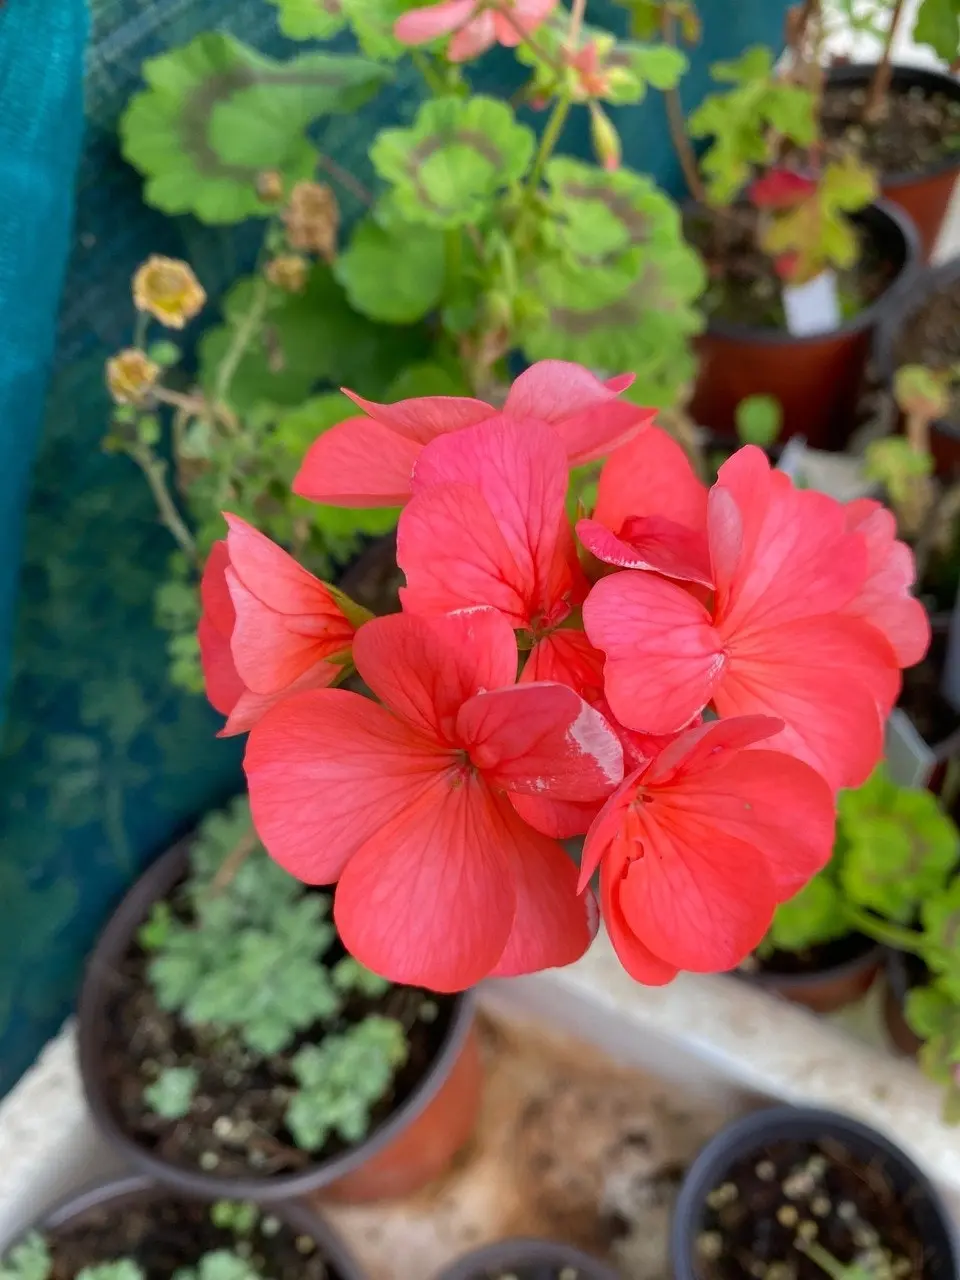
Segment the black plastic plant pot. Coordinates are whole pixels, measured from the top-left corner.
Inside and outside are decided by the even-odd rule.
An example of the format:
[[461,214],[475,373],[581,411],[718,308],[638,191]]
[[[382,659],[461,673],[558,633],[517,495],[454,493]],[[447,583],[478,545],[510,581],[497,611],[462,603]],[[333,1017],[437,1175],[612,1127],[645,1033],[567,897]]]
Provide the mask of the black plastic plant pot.
[[558,1242],[535,1239],[513,1239],[494,1243],[459,1258],[439,1275],[436,1280],[507,1280],[561,1280],[619,1280],[618,1273],[606,1264],[574,1247]]
[[[196,1214],[198,1204],[206,1212],[211,1203],[209,1199],[158,1185],[146,1176],[135,1175],[91,1186],[65,1200],[40,1218],[32,1229],[48,1240],[55,1255],[57,1238],[80,1232],[89,1224],[91,1234],[108,1237],[111,1219],[119,1219],[118,1239],[130,1234],[135,1215],[145,1211],[148,1217],[153,1206],[162,1218],[159,1234],[163,1248],[168,1250],[180,1207],[185,1214]],[[331,1280],[365,1280],[363,1271],[339,1236],[319,1215],[304,1204],[282,1203],[265,1210],[292,1236],[288,1249],[302,1268],[309,1253],[304,1247],[306,1240],[312,1241],[324,1264],[320,1272]],[[125,1253],[114,1257],[90,1258],[87,1265],[118,1261]],[[200,1258],[183,1257],[178,1264],[192,1267]],[[0,1257],[16,1243],[16,1239],[0,1245]],[[136,1241],[128,1240],[127,1247],[141,1257]],[[18,1239],[23,1239],[29,1232],[21,1232]],[[287,1274],[294,1270],[292,1263],[287,1269]],[[262,1243],[269,1248],[269,1238]]]
[[168,1160],[157,1147],[147,1145],[126,1129],[107,1067],[111,1025],[121,963],[155,902],[168,896],[188,871],[189,839],[173,847],[144,873],[120,904],[102,934],[87,965],[78,1006],[78,1053],[83,1089],[95,1122],[109,1144],[135,1169],[187,1195],[271,1203],[315,1193],[319,1199],[351,1204],[394,1198],[413,1192],[443,1172],[474,1131],[481,1101],[483,1073],[475,1021],[475,1000],[470,992],[453,997],[448,1025],[440,1048],[411,1092],[360,1144],[325,1159],[316,1159],[296,1172],[228,1177]]
[[[886,1137],[868,1126],[835,1112],[813,1108],[775,1107],[754,1112],[728,1125],[702,1150],[686,1174],[680,1193],[671,1229],[670,1250],[674,1280],[698,1280],[725,1275],[717,1261],[703,1261],[702,1245],[718,1195],[739,1188],[736,1179],[753,1162],[772,1164],[779,1148],[795,1143],[799,1150],[820,1150],[830,1169],[850,1170],[856,1162],[873,1171],[873,1176],[881,1178],[908,1219],[913,1242],[923,1249],[923,1280],[955,1280],[959,1273],[957,1243],[948,1208],[930,1180],[906,1154]],[[764,1240],[779,1228],[773,1217],[761,1212],[751,1219],[749,1202],[741,1208],[742,1220]],[[885,1221],[873,1224],[881,1234],[890,1224]],[[823,1240],[826,1228],[821,1218],[818,1238]],[[789,1193],[802,1205],[804,1192]],[[846,1266],[850,1258],[839,1259]]]
[[[928,259],[935,247],[946,216],[957,179],[960,174],[960,153],[955,153],[918,172],[910,173],[880,173],[882,191],[885,198],[896,203],[910,215],[919,232],[924,259]],[[915,91],[928,95],[941,94],[960,103],[960,82],[952,75],[920,67],[894,66],[891,84],[893,94]],[[828,85],[856,88],[868,86],[877,68],[872,64],[848,64],[831,68]]]
[[[960,256],[938,266],[930,267],[919,273],[899,292],[892,305],[884,311],[877,328],[875,337],[874,360],[878,377],[891,394],[897,369],[906,362],[899,353],[900,341],[916,322],[925,304],[939,294],[960,291]],[[960,426],[941,418],[931,425],[931,447],[938,475],[948,481],[960,478]],[[957,356],[946,351],[944,361],[945,367],[956,363]]]

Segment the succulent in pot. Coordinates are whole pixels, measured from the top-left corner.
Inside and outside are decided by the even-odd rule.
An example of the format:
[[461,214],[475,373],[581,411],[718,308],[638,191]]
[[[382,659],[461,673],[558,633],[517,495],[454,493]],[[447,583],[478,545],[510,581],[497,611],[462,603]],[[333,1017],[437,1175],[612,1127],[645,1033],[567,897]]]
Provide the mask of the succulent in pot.
[[550,1240],[517,1238],[500,1241],[482,1247],[458,1259],[441,1272],[437,1280],[616,1280],[617,1273],[606,1263],[570,1245]]

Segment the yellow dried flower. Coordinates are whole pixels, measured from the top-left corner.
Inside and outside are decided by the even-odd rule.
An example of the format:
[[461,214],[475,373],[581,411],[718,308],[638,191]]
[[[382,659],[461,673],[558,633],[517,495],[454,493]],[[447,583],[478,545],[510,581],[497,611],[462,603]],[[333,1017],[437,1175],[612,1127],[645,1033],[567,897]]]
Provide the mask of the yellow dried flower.
[[107,361],[106,380],[109,391],[114,401],[119,404],[140,405],[156,383],[162,369],[140,349],[130,348],[122,351]]
[[180,329],[200,312],[206,300],[205,292],[188,264],[179,260],[153,255],[137,270],[133,280],[133,295],[136,309],[150,313],[166,327]]
[[328,185],[304,181],[296,184],[292,190],[288,206],[283,215],[288,240],[292,248],[305,252],[316,253],[328,261],[332,260],[336,253],[336,245],[339,222],[339,211],[335,195]]
[[256,187],[258,196],[265,201],[276,203],[282,200],[284,192],[283,176],[276,170],[267,170],[260,173],[257,178]]
[[287,292],[298,293],[305,288],[310,263],[300,255],[288,254],[276,257],[268,263],[265,273],[268,281]]

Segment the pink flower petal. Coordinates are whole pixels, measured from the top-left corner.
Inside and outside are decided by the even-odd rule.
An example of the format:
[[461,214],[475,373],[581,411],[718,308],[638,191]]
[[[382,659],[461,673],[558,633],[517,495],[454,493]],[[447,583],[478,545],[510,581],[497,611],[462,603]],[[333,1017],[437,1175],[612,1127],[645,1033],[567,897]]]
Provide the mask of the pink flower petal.
[[557,840],[567,840],[583,835],[587,832],[602,806],[603,801],[580,802],[553,799],[549,797],[511,792],[508,797],[515,810],[526,823],[536,831]]
[[198,627],[198,637],[206,694],[212,706],[221,714],[227,716],[231,713],[244,692],[244,684],[237,673],[231,653],[229,639],[216,628],[208,615],[204,614],[201,618]]
[[586,952],[596,932],[598,917],[592,894],[577,896],[577,868],[561,847],[553,840],[537,834],[504,808],[502,812],[513,863],[513,879],[516,891],[516,912],[507,944],[491,976],[509,977],[572,964]]
[[688,779],[716,769],[720,762],[745,749],[775,737],[784,728],[782,720],[767,715],[743,715],[725,719],[706,721],[677,735],[665,745],[650,767],[642,776],[644,785],[666,786],[679,779]]
[[469,60],[482,54],[496,42],[496,27],[493,11],[484,10],[453,36],[448,46],[447,56],[450,61],[456,63]]
[[352,508],[375,508],[401,505],[409,498],[413,467],[420,450],[416,443],[386,426],[367,418],[351,418],[327,430],[310,447],[292,486],[294,493],[313,501]]
[[354,662],[367,685],[396,715],[421,732],[440,741],[459,745],[456,733],[457,714],[462,704],[482,690],[514,685],[518,662],[517,645],[511,625],[492,609],[476,609],[464,613],[429,619],[399,613],[372,620],[358,631],[354,645]]
[[471,760],[493,786],[512,791],[578,801],[600,800],[622,781],[623,765],[621,744],[602,716],[568,687],[556,684],[521,684],[507,689],[479,694],[463,704],[456,720],[459,740],[469,752]]
[[627,870],[626,859],[612,857],[603,863],[600,880],[600,897],[601,913],[612,945],[625,971],[636,981],[644,985],[657,987],[667,985],[675,979],[678,973],[678,967],[662,960],[643,944],[629,926],[623,912],[620,897],[624,874]]
[[[480,424],[496,416],[496,411],[486,403],[470,398],[437,396],[410,399],[392,404],[382,404],[367,400],[344,387],[344,393],[373,420],[393,432],[417,444],[422,446],[441,436]],[[435,6],[433,11],[460,7],[460,0],[451,0],[451,3]],[[404,16],[409,19],[415,13],[426,13],[428,10],[418,10]]]
[[520,825],[505,800],[497,800],[479,777],[434,775],[427,786],[377,830],[369,831],[364,844],[350,859],[339,880],[334,902],[334,917],[343,945],[365,966],[392,981],[444,992],[466,989],[488,975],[504,953],[516,913],[517,897],[513,872],[519,853],[513,846]]
[[580,365],[557,360],[546,360],[534,364],[514,382],[504,408],[504,413],[511,418],[537,420],[551,424],[563,440],[570,465],[580,465],[603,457],[653,420],[656,412],[618,399],[618,394],[630,384],[622,377],[605,384]]
[[707,523],[707,487],[699,480],[683,448],[661,428],[650,426],[612,454],[601,471],[593,519],[606,527],[614,534],[619,534],[629,517],[662,516],[687,529],[705,534]]
[[896,523],[892,513],[877,502],[863,498],[846,506],[847,528],[863,536],[868,551],[868,577],[861,591],[844,610],[852,616],[860,617],[878,628],[890,643],[902,668],[911,667],[921,661],[929,648],[931,633],[929,618],[923,606],[910,592],[917,578],[914,557],[909,547],[896,539]]
[[435,786],[436,779],[450,770],[455,757],[366,698],[340,689],[306,692],[278,703],[252,728],[244,760],[254,824],[271,857],[305,883],[329,884],[339,877],[349,858],[373,835]]
[[584,625],[591,643],[606,653],[605,677],[607,698],[618,720],[629,728],[652,734],[672,733],[685,727],[709,702],[724,670],[724,652],[705,607],[681,588],[649,573],[624,572],[602,579],[593,588],[583,607]]
[[592,704],[603,695],[603,680],[604,654],[591,645],[584,631],[570,627],[553,632],[536,643],[530,653],[520,678],[520,683],[553,682],[566,685]]
[[577,523],[577,534],[583,546],[601,562],[621,568],[656,572],[672,579],[695,582],[705,586],[712,586],[712,572],[708,545],[705,533],[692,530],[661,516],[628,518],[619,537],[595,519],[584,519]]
[[475,0],[445,0],[445,2],[411,10],[401,15],[394,24],[393,33],[396,39],[406,45],[417,46],[457,30],[469,20],[476,7]]

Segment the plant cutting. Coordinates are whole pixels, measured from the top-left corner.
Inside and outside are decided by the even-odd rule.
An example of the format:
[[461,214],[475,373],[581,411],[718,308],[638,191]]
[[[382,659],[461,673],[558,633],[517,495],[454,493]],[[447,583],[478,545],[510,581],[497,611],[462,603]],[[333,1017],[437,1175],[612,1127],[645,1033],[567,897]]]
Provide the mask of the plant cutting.
[[485,1246],[458,1259],[442,1272],[438,1280],[615,1280],[616,1274],[609,1266],[571,1246],[552,1241],[533,1239],[510,1239]]
[[154,1186],[145,1178],[129,1177],[85,1191],[62,1205],[0,1256],[0,1276],[5,1280],[55,1280],[63,1275],[87,1280],[360,1280],[361,1271],[338,1238],[318,1216],[302,1205],[284,1205],[265,1211],[247,1201],[206,1201]]
[[862,787],[839,793],[836,843],[830,864],[787,903],[778,908],[771,930],[758,950],[750,972],[774,990],[824,1013],[857,1000],[868,990],[880,968],[882,943],[888,945],[899,935],[899,928],[912,922],[925,903],[941,897],[955,872],[960,848],[956,827],[929,791],[897,786],[881,766]]
[[[269,700],[250,730],[245,759],[254,823],[271,857],[307,884],[335,884],[333,917],[343,945],[362,965],[392,981],[442,991],[457,991],[488,975],[507,976],[570,963],[588,948],[598,920],[589,883],[599,869],[601,909],[620,959],[638,981],[665,984],[681,969],[710,972],[735,968],[766,934],[776,905],[794,896],[829,859],[834,837],[836,791],[865,781],[882,756],[883,720],[896,698],[903,664],[922,656],[928,639],[926,617],[912,607],[908,578],[888,569],[910,553],[864,512],[795,486],[752,445],[733,455],[708,491],[678,444],[624,403],[625,378],[602,382],[576,365],[544,361],[516,379],[500,414],[475,399],[429,398],[373,405],[325,433],[308,453],[295,486],[315,499],[361,507],[403,502],[396,543],[402,612],[362,622],[347,651],[323,655],[331,614],[315,613],[302,570],[276,549],[249,557],[262,542],[231,520],[225,547],[204,571],[210,626],[203,656],[211,690],[231,681]],[[567,510],[570,464],[611,450],[595,488],[581,491],[575,531]],[[587,833],[580,875],[558,842]],[[369,696],[333,686],[353,664]]]
[[[709,284],[703,302],[709,325],[699,345],[701,363],[692,405],[693,416],[710,429],[730,434],[740,402],[753,396],[771,396],[782,405],[784,438],[802,433],[814,447],[842,447],[851,431],[873,325],[898,279],[914,259],[913,234],[899,213],[876,205],[877,188],[872,171],[851,152],[823,158],[816,86],[784,78],[768,48],[748,49],[737,62],[713,67],[718,87],[689,118],[686,131],[694,138],[707,140],[695,189],[698,203],[687,211],[686,232],[705,259]],[[686,136],[677,131],[677,145],[690,150]]]
[[[960,22],[955,6],[947,0],[925,0],[915,8],[912,29],[906,0],[876,0],[858,7],[841,0],[815,1],[804,5],[791,42],[794,72],[801,81],[817,88],[826,152],[851,147],[877,172],[884,195],[907,210],[919,230],[924,254],[928,257],[935,246],[960,169],[960,91],[951,72],[960,54]],[[842,64],[825,69],[827,39],[843,41],[851,35],[873,43],[879,52],[874,63]],[[895,48],[899,37],[908,37],[934,53],[944,66],[941,71],[895,63]]]
[[237,1194],[264,1201],[323,1187],[333,1198],[368,1199],[405,1190],[437,1173],[471,1132],[479,1099],[478,1063],[467,1003],[392,985],[345,955],[329,917],[329,896],[303,886],[265,856],[251,830],[247,804],[238,801],[229,811],[208,817],[188,846],[172,849],[135,887],[108,927],[90,963],[80,1003],[80,1060],[85,1089],[96,1119],[129,1160],[160,1180],[196,1194]]
[[673,1223],[670,1251],[677,1280],[792,1278],[796,1280],[947,1280],[956,1272],[957,1256],[951,1217],[937,1190],[906,1154],[878,1132],[840,1114],[813,1109],[784,1107],[762,1110],[729,1124],[699,1155],[685,1177]]

